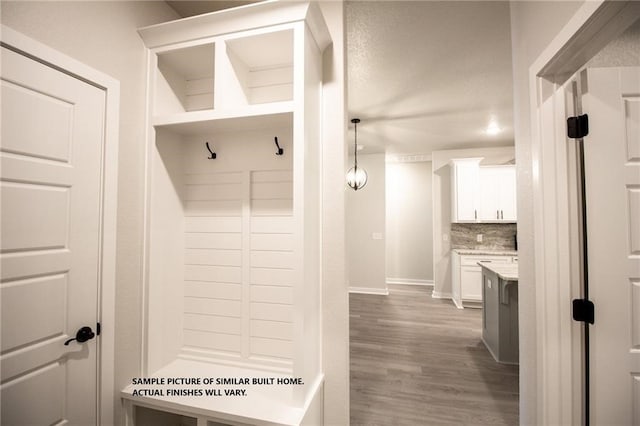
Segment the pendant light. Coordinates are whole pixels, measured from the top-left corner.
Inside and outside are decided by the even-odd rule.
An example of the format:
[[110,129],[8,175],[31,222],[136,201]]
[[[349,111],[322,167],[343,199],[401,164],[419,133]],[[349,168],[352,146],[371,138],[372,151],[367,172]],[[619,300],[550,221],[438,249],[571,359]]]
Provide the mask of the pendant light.
[[361,119],[355,118],[350,121],[354,124],[355,130],[354,153],[354,167],[348,170],[346,178],[348,186],[357,191],[365,186],[367,182],[367,175],[366,171],[362,168],[358,168],[357,155],[357,125]]

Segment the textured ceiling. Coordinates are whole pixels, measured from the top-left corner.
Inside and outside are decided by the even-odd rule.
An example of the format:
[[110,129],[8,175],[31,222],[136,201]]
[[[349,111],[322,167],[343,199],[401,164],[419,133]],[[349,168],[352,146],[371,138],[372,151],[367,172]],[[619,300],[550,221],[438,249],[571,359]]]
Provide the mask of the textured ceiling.
[[[509,6],[508,1],[365,1],[345,2],[348,76],[348,118],[362,118],[358,130],[359,145],[365,145],[362,153],[415,154],[428,154],[435,150],[507,145],[513,145],[511,54]],[[181,16],[185,17],[255,2],[232,0],[228,1],[167,1]],[[485,131],[491,119],[502,129],[497,135],[488,135]]]
[[[348,79],[348,107],[350,118],[357,117],[362,120],[358,127],[358,142],[366,146],[362,153],[385,152],[392,154],[427,154],[435,150],[505,145],[513,145],[510,22],[508,2],[458,1],[347,1],[346,6]],[[492,118],[502,130],[497,135],[489,136],[485,131]]]

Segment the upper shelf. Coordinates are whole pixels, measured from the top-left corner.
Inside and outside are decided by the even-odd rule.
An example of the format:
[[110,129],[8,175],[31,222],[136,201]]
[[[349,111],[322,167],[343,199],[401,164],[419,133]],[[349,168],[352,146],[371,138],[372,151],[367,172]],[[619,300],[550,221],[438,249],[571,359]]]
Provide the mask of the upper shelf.
[[163,128],[182,135],[191,135],[212,134],[287,127],[291,127],[293,122],[293,102],[288,101],[265,104],[251,105],[234,109],[200,111],[171,114],[153,117],[153,125],[157,128]]

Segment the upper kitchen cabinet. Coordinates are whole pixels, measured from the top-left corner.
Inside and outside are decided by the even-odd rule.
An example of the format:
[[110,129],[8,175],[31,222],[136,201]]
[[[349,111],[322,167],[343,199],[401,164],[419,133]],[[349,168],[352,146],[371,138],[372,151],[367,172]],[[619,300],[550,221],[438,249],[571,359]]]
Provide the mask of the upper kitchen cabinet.
[[450,161],[451,170],[452,206],[451,204],[452,218],[452,222],[475,222],[478,218],[477,206],[479,201],[478,197],[479,193],[479,164],[482,158],[466,158],[462,159],[454,159]]
[[483,166],[479,168],[479,175],[480,189],[478,209],[478,219],[485,222],[491,221],[506,222],[515,222],[517,218],[516,209],[516,179],[515,166],[511,165],[502,165],[498,166]]
[[471,222],[516,222],[517,218],[516,209],[516,177],[514,165],[480,166],[481,158],[465,158],[451,160],[452,222],[458,223]]

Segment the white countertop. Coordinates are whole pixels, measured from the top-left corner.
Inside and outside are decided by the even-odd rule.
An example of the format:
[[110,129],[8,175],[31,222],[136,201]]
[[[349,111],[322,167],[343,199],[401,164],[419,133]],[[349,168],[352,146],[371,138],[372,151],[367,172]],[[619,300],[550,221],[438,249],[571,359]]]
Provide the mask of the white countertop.
[[482,249],[453,249],[453,251],[460,255],[484,255],[507,256],[517,256],[517,251],[511,250],[504,250]]
[[518,281],[518,263],[484,263],[480,262],[477,264],[484,268],[498,275],[498,277],[504,280],[509,281]]

